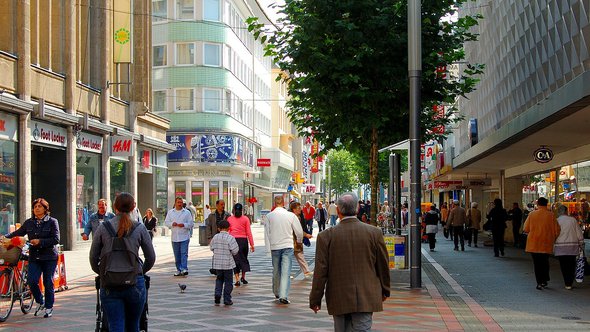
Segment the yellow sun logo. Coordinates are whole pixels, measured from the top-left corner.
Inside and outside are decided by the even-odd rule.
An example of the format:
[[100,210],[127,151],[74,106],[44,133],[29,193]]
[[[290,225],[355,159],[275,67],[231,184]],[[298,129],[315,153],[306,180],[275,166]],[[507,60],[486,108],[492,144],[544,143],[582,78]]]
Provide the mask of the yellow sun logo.
[[125,44],[129,42],[130,40],[130,33],[127,29],[123,28],[121,28],[115,32],[115,41],[120,44]]

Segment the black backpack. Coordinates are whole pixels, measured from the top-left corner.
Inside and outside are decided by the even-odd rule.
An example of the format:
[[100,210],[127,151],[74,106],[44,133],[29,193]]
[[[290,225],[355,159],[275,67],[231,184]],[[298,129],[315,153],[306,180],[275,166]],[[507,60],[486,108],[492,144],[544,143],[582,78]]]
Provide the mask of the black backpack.
[[119,289],[134,286],[140,269],[140,260],[137,253],[133,249],[130,237],[137,226],[135,222],[127,235],[123,237],[118,237],[112,225],[108,220],[102,223],[111,236],[109,241],[105,241],[103,249],[101,253],[99,267],[101,288],[110,289]]

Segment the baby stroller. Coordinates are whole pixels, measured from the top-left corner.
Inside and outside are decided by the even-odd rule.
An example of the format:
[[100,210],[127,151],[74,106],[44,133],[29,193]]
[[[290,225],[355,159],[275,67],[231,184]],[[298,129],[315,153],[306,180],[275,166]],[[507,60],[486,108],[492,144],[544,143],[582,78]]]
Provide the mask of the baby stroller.
[[[103,313],[100,301],[100,296],[99,292],[100,288],[100,277],[96,275],[95,279],[96,297],[97,300],[96,305],[96,323],[95,332],[109,331],[107,319]],[[140,318],[140,331],[144,332],[148,332],[148,319],[149,315],[148,304],[148,291],[150,287],[150,278],[148,275],[144,275],[145,284],[146,290],[146,302],[142,314]]]

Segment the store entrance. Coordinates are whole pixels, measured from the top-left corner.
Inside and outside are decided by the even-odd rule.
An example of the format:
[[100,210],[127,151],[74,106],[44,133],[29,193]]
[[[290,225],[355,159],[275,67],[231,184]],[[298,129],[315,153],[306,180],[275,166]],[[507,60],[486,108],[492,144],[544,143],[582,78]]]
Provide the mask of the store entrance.
[[138,188],[136,202],[137,202],[137,206],[140,210],[142,216],[144,216],[147,209],[150,208],[155,211],[154,202],[154,179],[153,174],[143,173],[138,173]]
[[[70,221],[67,217],[66,178],[66,151],[42,146],[32,145],[31,158],[31,170],[32,200],[41,197],[47,200],[50,205],[50,215],[59,221],[60,239],[61,244],[67,243],[67,225]],[[29,207],[31,202],[28,202]]]

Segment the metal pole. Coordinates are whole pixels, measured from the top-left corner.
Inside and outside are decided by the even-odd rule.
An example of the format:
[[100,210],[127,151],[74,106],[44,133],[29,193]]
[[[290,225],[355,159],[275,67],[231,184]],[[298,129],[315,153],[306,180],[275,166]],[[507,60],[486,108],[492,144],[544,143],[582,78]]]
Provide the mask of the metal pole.
[[421,0],[408,0],[408,71],[410,90],[409,130],[410,152],[410,211],[409,215],[410,231],[410,284],[411,288],[421,288],[420,217],[421,190],[420,175],[420,123],[421,103],[420,98],[422,63],[421,54],[422,50],[421,43]]
[[396,181],[395,172],[395,162],[394,164],[395,153],[391,152],[388,159],[389,163],[389,178],[388,195],[388,199],[391,203],[391,208],[396,211],[395,213],[391,213],[391,219],[394,223],[394,228],[397,228],[397,206],[395,203],[397,198],[397,193],[395,190],[395,179]]
[[395,209],[396,223],[395,228],[396,226],[396,235],[401,236],[401,219],[402,221],[401,214],[401,158],[400,154],[395,153],[397,154],[393,154],[393,170],[395,182],[394,181],[395,189],[395,201],[393,201]]

